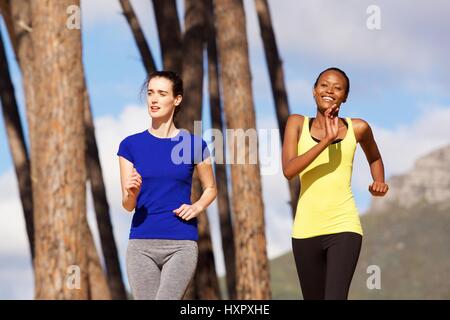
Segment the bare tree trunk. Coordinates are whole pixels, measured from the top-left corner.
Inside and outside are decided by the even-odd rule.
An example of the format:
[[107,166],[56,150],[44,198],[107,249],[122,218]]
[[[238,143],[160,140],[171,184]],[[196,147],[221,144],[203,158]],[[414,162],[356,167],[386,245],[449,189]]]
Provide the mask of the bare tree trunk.
[[[14,28],[12,19],[11,14],[11,7],[10,0],[0,0],[0,13],[2,16],[5,24],[8,31],[8,34],[14,34]],[[15,38],[11,38],[13,39],[10,39],[11,44],[15,52],[17,49],[17,43]]]
[[31,33],[32,29],[30,1],[26,0],[16,0],[12,1],[6,0],[0,0],[0,5],[2,10],[2,14],[6,23],[11,43],[12,43],[16,58],[22,73],[22,78],[26,103],[27,113],[27,120],[29,132],[33,131],[35,120],[35,103],[33,83],[34,48],[31,37]]
[[129,0],[119,0],[123,10],[123,13],[127,20],[132,32],[137,46],[141,55],[142,61],[146,70],[147,74],[153,73],[156,69],[154,60],[150,49],[148,45],[136,15]]
[[[272,94],[274,99],[277,118],[281,141],[283,143],[286,123],[290,113],[286,88],[284,80],[284,74],[282,65],[277,46],[275,35],[272,24],[269,7],[267,0],[255,0],[255,4],[257,11],[260,29],[265,51],[266,62],[269,70],[269,77],[271,81]],[[291,200],[290,202],[293,218],[295,215],[300,188],[299,178],[297,177],[289,181],[290,196]]]
[[[233,194],[232,199],[234,216],[233,227],[236,244],[237,279],[237,299],[271,299],[269,267],[266,246],[264,215],[259,160],[255,164],[231,164],[231,170]],[[220,59],[220,66],[221,81],[223,88],[225,116],[227,129],[241,129],[245,131],[256,128],[256,123],[252,93],[251,77],[246,36],[245,15],[242,0],[215,0],[215,12],[217,31],[217,42]],[[244,139],[245,162],[252,158],[258,159],[257,143],[253,142],[253,148],[249,151],[249,139]],[[228,141],[230,151],[233,155],[236,147],[233,141]]]
[[175,120],[181,126],[194,133],[194,121],[201,121],[202,117],[203,75],[203,56],[205,36],[205,22],[204,13],[205,7],[204,0],[185,0],[185,32],[183,35],[183,46],[182,75],[184,90],[184,94],[181,108]]
[[83,224],[84,239],[86,242],[87,251],[88,267],[87,275],[88,277],[88,298],[94,300],[110,300],[112,291],[109,287],[103,271],[103,268],[99,260],[99,256],[97,252],[93,237],[86,219],[84,219]]
[[[35,122],[31,111],[35,109],[34,104],[34,89],[32,84],[33,74],[32,70],[33,66],[33,48],[30,34],[31,26],[31,18],[30,5],[27,0],[16,0],[12,3],[8,0],[0,0],[0,6],[4,20],[8,30],[10,41],[14,49],[15,55],[22,72],[22,79],[27,109],[27,117],[28,129],[29,133]],[[20,194],[27,194],[27,199],[21,199],[23,208],[31,211],[23,214],[30,215],[25,218],[26,228],[30,246],[32,252],[33,266],[35,255],[35,235],[34,212],[31,171],[31,164],[27,153],[28,170],[28,174],[25,169],[22,174],[28,176],[18,179],[20,188],[24,187],[25,189],[20,191]],[[22,186],[22,180],[29,180]],[[28,61],[22,65],[21,61]],[[33,229],[33,234],[30,233]]]
[[[203,55],[204,43],[205,13],[205,0],[185,0],[185,33],[183,37],[183,71],[182,75],[184,86],[184,90],[183,105],[178,116],[176,121],[177,125],[186,129],[193,133],[197,133],[194,129],[194,121],[201,121],[202,117],[203,73]],[[198,216],[198,223],[199,239],[198,243],[199,249],[199,257],[193,285],[195,289],[193,290],[194,298],[205,300],[206,299],[220,299],[220,293],[210,235],[209,230],[209,221],[205,210]],[[202,188],[196,170],[193,176],[192,193],[192,202],[198,201],[202,193]],[[193,298],[189,296],[185,298]]]
[[[199,216],[198,221],[198,230],[199,234],[198,249],[198,264],[192,285],[193,285],[194,289],[192,293],[194,299],[203,300],[216,300],[221,298],[220,288],[216,271],[212,244],[210,231],[210,227],[207,212],[203,211]],[[201,184],[195,169],[193,178],[192,199],[196,201],[201,197]]]
[[2,35],[0,31],[0,96],[4,121],[9,144],[19,188],[19,192],[22,205],[32,260],[34,259],[34,234],[33,211],[33,205],[31,181],[30,176],[30,164],[18,108],[15,96],[13,83],[12,83],[9,71],[7,58],[2,39]]
[[[221,149],[216,149],[216,158],[224,160],[221,163],[215,162],[215,168],[218,193],[217,199],[220,223],[222,245],[225,264],[228,298],[231,299],[236,299],[236,264],[231,214],[229,203],[228,186],[226,168],[224,159],[225,151],[225,146]],[[225,132],[222,120],[222,113],[220,93],[216,41],[216,35],[214,23],[214,10],[212,0],[207,0],[207,28],[208,32],[207,39],[208,69],[209,100],[211,113],[212,127],[223,134]]]
[[87,247],[83,224],[79,222],[86,219],[86,198],[85,132],[83,113],[84,109],[83,98],[83,73],[80,29],[69,30],[66,26],[67,15],[66,10],[71,5],[79,5],[79,1],[63,0],[56,1],[31,1],[31,10],[33,22],[33,30],[32,34],[34,49],[35,76],[34,80],[36,108],[33,115],[39,124],[32,127],[30,132],[31,142],[33,197],[35,208],[35,235],[36,247],[35,270],[35,287],[37,299],[85,299],[89,298]]
[[[111,224],[109,205],[107,200],[105,186],[99,156],[95,135],[95,130],[85,78],[83,76],[83,86],[84,122],[86,137],[86,161],[88,177],[91,184],[91,189],[102,250],[105,263],[107,280],[110,292],[104,294],[104,296],[109,296],[115,300],[126,300],[127,298],[121,271],[117,248],[114,236],[112,222]],[[89,261],[95,264],[92,268],[90,265],[90,270],[94,270],[94,266],[97,265],[101,268],[96,272],[99,273],[102,269],[100,263],[97,264],[98,258],[94,259],[94,254],[91,254]],[[91,241],[93,248],[88,248],[88,250],[96,254],[95,246],[93,241]],[[87,235],[92,238],[90,230]],[[90,226],[86,225],[87,229]]]
[[[32,84],[33,74],[32,70],[34,57],[33,45],[31,37],[32,26],[31,19],[30,5],[29,1],[18,0],[11,3],[7,0],[0,0],[0,4],[17,59],[23,75],[24,90],[26,99],[27,110],[27,114],[29,122],[29,127],[31,127],[30,123],[33,119],[31,111],[34,105],[34,89]],[[110,296],[108,290],[103,290],[101,283],[105,282],[105,279],[99,279],[100,275],[104,277],[102,268],[99,262],[94,242],[90,241],[88,244],[88,255],[89,271],[96,275],[95,282],[89,281],[90,286],[95,286],[95,288],[90,288],[90,292],[96,293],[92,298],[99,299],[108,299]],[[86,222],[81,225],[85,228],[86,238],[92,239],[91,232]],[[96,147],[94,133],[88,130],[87,134],[93,134],[86,139],[91,140],[94,136],[95,151]],[[94,203],[98,205],[97,197],[93,194]],[[88,116],[90,114],[90,108],[88,104],[89,110]],[[99,165],[97,169],[101,171]],[[99,225],[103,224],[100,221]],[[96,190],[94,186],[93,190]]]
[[152,0],[160,42],[163,64],[163,69],[174,71],[181,75],[182,67],[182,40],[180,24],[177,11],[176,2],[175,0]]

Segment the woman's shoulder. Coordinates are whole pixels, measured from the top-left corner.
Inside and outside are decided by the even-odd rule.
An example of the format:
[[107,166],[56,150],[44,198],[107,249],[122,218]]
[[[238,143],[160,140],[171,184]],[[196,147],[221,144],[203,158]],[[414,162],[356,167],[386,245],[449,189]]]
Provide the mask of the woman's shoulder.
[[369,123],[365,120],[360,118],[351,118],[352,126],[353,126],[353,130],[357,139],[359,142],[368,130],[371,130]]
[[131,143],[135,141],[140,139],[141,137],[145,135],[147,130],[143,130],[145,131],[142,131],[125,136],[121,141],[121,143]]
[[298,114],[290,114],[288,119],[298,120],[302,120],[306,117],[304,115]]
[[287,122],[288,120],[288,124],[289,123],[301,125],[303,125],[304,120],[306,116],[299,114],[292,114],[290,115],[289,116]]
[[363,131],[370,127],[368,122],[365,120],[361,118],[351,118],[352,123],[354,130],[358,130]]
[[286,126],[288,128],[286,129],[296,128],[300,133],[302,128],[305,120],[306,116],[299,114],[292,114],[290,115],[289,115]]

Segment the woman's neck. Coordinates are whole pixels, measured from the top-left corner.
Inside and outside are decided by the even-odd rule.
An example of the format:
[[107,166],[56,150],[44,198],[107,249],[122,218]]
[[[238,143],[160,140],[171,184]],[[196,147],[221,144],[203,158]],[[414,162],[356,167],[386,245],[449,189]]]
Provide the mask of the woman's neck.
[[[325,129],[325,116],[321,112],[317,111],[316,116],[314,119],[314,127],[320,129],[320,130]],[[338,121],[340,127],[342,122],[339,118],[339,115],[336,116],[338,116]]]
[[321,112],[317,111],[317,113],[315,119],[314,118],[315,127],[317,127],[321,129],[325,128],[325,117]]
[[152,119],[152,122],[149,131],[154,135],[161,138],[170,138],[176,136],[179,130],[175,126],[175,125],[171,118],[169,121],[164,121],[160,120]]

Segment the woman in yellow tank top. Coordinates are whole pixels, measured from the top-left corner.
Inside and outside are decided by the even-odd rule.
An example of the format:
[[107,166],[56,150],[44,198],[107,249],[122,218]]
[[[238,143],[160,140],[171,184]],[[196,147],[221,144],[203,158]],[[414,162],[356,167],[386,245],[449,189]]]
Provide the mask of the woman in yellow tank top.
[[320,73],[314,85],[313,94],[317,107],[317,115],[313,118],[300,115],[291,115],[287,121],[282,151],[283,173],[289,179],[299,176],[301,184],[301,189],[292,231],[292,245],[299,279],[304,299],[347,299],[349,288],[359,256],[363,233],[351,188],[351,181],[354,153],[359,142],[369,163],[373,180],[368,189],[373,196],[384,196],[388,189],[385,179],[383,162],[369,124],[361,119],[339,118],[338,113],[342,104],[347,100],[350,84],[347,75],[339,68],[328,68]]

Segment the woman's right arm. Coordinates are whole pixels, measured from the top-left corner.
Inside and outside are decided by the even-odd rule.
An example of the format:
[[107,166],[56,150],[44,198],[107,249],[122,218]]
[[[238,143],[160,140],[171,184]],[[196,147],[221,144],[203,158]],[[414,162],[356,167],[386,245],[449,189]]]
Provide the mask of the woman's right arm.
[[141,177],[134,167],[132,162],[129,161],[123,157],[119,155],[120,175],[121,180],[122,200],[122,205],[127,211],[132,212],[136,206],[136,202],[141,188],[142,183],[142,179]]
[[326,125],[326,136],[319,143],[303,154],[297,157],[297,148],[299,137],[301,133],[301,125],[304,121],[304,117],[299,115],[293,115],[289,116],[286,126],[283,146],[282,151],[282,164],[284,176],[289,180],[300,174],[303,170],[309,166],[320,153],[324,150],[337,138],[338,132],[338,117],[333,114],[338,111],[332,107],[325,111]]

